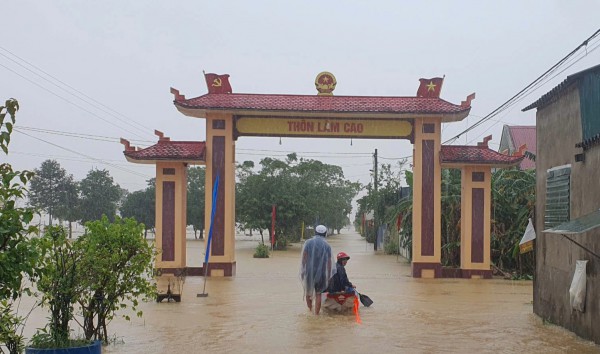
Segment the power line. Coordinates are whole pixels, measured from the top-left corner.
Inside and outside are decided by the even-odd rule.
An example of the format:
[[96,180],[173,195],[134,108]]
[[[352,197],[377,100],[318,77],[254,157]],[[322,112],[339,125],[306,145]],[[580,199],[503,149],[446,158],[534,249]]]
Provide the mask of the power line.
[[[562,73],[570,68],[586,56],[594,51],[600,47],[600,44],[599,44],[586,51],[586,53],[582,53],[579,58],[575,58],[575,60],[566,67],[545,81],[549,81],[553,79],[562,74]],[[541,88],[541,84],[540,86],[534,88],[526,95],[520,97],[512,104],[505,109],[507,109],[522,101],[524,99],[530,94],[536,91]],[[468,144],[476,140],[482,136],[492,127],[501,122],[507,123],[501,120],[496,120],[496,123],[493,124],[476,137],[470,140],[466,143]],[[493,121],[491,117],[487,119]]]
[[82,156],[89,159],[97,161],[97,162],[108,166],[113,167],[122,171],[146,178],[150,178],[152,177],[138,172],[127,169],[111,163],[105,161],[73,150],[59,145],[40,138],[34,136],[30,134],[20,131],[18,133],[28,136],[32,138],[46,143],[74,154]]
[[[14,129],[17,130],[24,130],[42,133],[63,136],[71,137],[88,140],[101,141],[109,142],[113,143],[115,142],[120,143],[120,138],[79,133],[75,133],[71,132],[54,130],[39,128],[20,126],[15,126]],[[153,143],[152,141],[146,140],[136,140],[132,139],[131,142]]]
[[73,102],[68,99],[63,97],[47,88],[30,79],[26,77],[6,66],[0,63],[0,66],[4,67],[5,69],[10,71],[33,84],[39,87],[57,97],[70,104],[80,109],[101,120],[113,126],[126,131],[141,138],[141,136],[136,133],[124,128],[117,125],[89,110],[78,104]]
[[[4,54],[0,53],[0,55],[4,57],[51,84],[65,92],[79,99],[113,117],[122,122],[147,134],[149,128],[139,123],[132,119],[127,117],[111,108],[96,100],[88,95],[68,84],[64,82],[40,68],[15,54],[7,49],[0,46],[1,49],[23,62],[56,81],[77,93],[77,95],[43,76]],[[128,120],[120,119],[115,113],[126,119]],[[137,127],[129,122],[130,121],[138,125]]]
[[591,40],[592,40],[600,34],[600,29],[599,29],[563,58],[559,62],[555,64],[523,89],[490,113],[460,133],[444,142],[444,144],[454,141],[464,134],[478,126],[492,117],[498,114],[515,103],[514,101],[523,95],[533,87],[540,84],[544,80],[552,73],[565,63],[572,56],[583,47],[587,47]]

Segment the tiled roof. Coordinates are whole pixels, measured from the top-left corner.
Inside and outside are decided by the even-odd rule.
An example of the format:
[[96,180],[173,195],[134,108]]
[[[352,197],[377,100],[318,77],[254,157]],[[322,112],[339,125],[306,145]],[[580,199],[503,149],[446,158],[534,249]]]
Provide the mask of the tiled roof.
[[556,100],[563,92],[573,84],[579,81],[580,78],[589,73],[600,70],[600,64],[569,76],[561,83],[551,90],[545,94],[535,102],[522,109],[522,111],[526,111],[535,108],[540,108],[549,104]]
[[459,106],[438,98],[404,97],[341,96],[295,95],[269,94],[246,94],[232,93],[230,94],[206,94],[197,98],[185,99],[181,96],[176,96],[175,105],[185,108],[198,109],[227,110],[288,111],[307,112],[374,113],[452,114],[464,113],[466,117],[470,109],[470,99]]
[[[526,145],[526,150],[535,155],[536,155],[536,126],[508,126],[509,132],[513,142],[513,146],[518,150],[522,145]],[[524,158],[520,164],[520,169],[524,170],[529,169],[535,168],[535,161],[530,160],[532,159]]]
[[140,150],[125,150],[124,154],[128,159],[140,161],[152,161],[159,160],[180,161],[201,162],[205,162],[205,142],[191,141],[177,141],[161,140],[156,144]]
[[504,155],[490,149],[486,146],[472,146],[450,145],[441,145],[440,159],[442,164],[457,164],[480,165],[486,165],[502,167],[507,167],[515,165],[521,162],[524,156],[512,156]]

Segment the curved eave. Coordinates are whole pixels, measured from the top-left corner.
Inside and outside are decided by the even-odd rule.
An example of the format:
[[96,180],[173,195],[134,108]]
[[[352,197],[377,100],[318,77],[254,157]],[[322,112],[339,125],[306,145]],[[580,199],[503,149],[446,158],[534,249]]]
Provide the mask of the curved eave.
[[521,162],[523,158],[519,158],[516,162],[510,162],[484,161],[474,161],[466,160],[462,161],[458,160],[448,161],[441,161],[440,165],[444,168],[458,168],[466,166],[484,166],[496,168],[508,168],[517,166]]
[[177,101],[174,101],[175,106],[180,112],[186,116],[197,118],[206,118],[209,114],[213,113],[244,116],[275,116],[279,117],[286,116],[301,118],[317,118],[321,117],[334,118],[359,118],[394,119],[423,118],[440,117],[442,123],[456,122],[461,121],[469,115],[471,107],[466,108],[465,110],[453,113],[425,112],[362,112],[358,111],[354,112],[311,111],[289,110],[273,110],[251,109],[213,108],[190,108],[179,105]]
[[124,152],[125,157],[127,161],[131,163],[142,164],[156,164],[159,162],[177,162],[186,163],[190,165],[204,165],[206,164],[205,160],[197,159],[188,159],[182,158],[184,159],[168,158],[155,158],[139,159],[129,156]]

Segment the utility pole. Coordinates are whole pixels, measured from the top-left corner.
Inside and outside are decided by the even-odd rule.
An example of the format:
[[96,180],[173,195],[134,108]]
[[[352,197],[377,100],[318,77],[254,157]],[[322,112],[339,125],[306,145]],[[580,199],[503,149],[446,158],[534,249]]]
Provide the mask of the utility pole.
[[374,188],[376,201],[375,205],[374,216],[374,225],[375,233],[374,246],[374,250],[377,251],[377,247],[378,223],[380,215],[379,217],[377,210],[379,207],[379,200],[377,190],[378,192],[378,153],[377,149],[375,149],[374,156],[374,169],[373,167],[374,175]]

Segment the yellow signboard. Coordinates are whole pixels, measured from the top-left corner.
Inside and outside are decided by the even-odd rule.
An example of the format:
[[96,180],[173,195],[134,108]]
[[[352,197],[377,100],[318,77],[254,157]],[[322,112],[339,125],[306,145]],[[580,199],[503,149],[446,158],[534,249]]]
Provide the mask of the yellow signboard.
[[238,136],[271,136],[284,137],[288,136],[309,137],[317,137],[321,136],[336,137],[375,138],[411,138],[413,128],[413,124],[411,120],[399,120],[365,119],[360,120],[352,119],[327,119],[323,118],[305,119],[287,118],[247,117],[245,116],[236,118],[236,131]]

